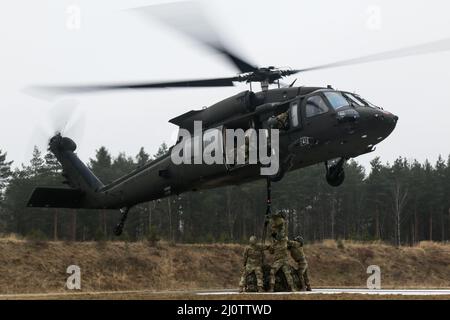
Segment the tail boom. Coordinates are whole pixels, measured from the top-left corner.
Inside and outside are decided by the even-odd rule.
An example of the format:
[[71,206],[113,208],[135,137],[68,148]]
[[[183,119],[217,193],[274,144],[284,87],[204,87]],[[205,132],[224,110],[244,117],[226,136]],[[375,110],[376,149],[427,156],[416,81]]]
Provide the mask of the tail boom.
[[74,152],[76,148],[75,142],[69,138],[57,134],[49,140],[49,149],[55,156],[62,166],[63,170],[62,175],[67,180],[63,182],[71,188],[39,187],[34,189],[28,201],[27,206],[32,207],[77,208],[94,208],[103,207],[99,198],[101,197],[97,191],[104,187],[104,185],[77,156]]

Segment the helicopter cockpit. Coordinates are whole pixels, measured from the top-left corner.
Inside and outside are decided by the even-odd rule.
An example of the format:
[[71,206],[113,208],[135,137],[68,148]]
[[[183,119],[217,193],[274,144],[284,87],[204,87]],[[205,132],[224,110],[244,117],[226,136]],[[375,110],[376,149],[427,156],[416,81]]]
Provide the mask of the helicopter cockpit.
[[362,110],[361,108],[371,108],[365,110],[374,110],[368,112],[383,111],[383,109],[373,104],[356,94],[343,91],[339,91],[327,89],[322,89],[313,92],[300,100],[299,106],[302,107],[303,112],[299,112],[297,104],[292,104],[289,116],[294,127],[301,121],[293,118],[300,118],[300,114],[303,114],[304,120],[309,121],[317,116],[331,112],[337,114],[337,120],[357,120]]
[[359,114],[355,109],[359,107],[368,107],[381,109],[369,103],[357,95],[346,92],[327,89],[321,89],[313,92],[291,103],[290,108],[286,111],[271,117],[268,121],[269,127],[285,130],[294,129],[300,127],[302,122],[314,121],[322,115],[333,113],[337,114],[337,118],[353,119],[354,120],[358,118]]
[[362,132],[361,137],[373,137],[375,141],[370,141],[369,146],[379,142],[389,135],[395,127],[398,117],[371,103],[357,94],[344,91],[340,91],[330,88],[310,88],[315,89],[300,95],[296,98],[292,99],[288,102],[288,107],[281,112],[273,114],[267,121],[268,128],[279,129],[281,135],[288,134],[295,142],[298,138],[297,135],[304,137],[313,137],[318,141],[329,141],[337,137],[341,137],[346,136],[340,140],[347,142],[356,137],[355,132]]
[[341,108],[346,107],[350,105],[349,101],[345,98],[341,92],[335,91],[327,91],[323,93],[325,97],[333,108],[335,110],[337,110]]
[[334,110],[338,110],[345,107],[370,107],[374,109],[382,109],[377,106],[371,103],[365,99],[356,94],[343,91],[322,91],[325,97],[329,104]]

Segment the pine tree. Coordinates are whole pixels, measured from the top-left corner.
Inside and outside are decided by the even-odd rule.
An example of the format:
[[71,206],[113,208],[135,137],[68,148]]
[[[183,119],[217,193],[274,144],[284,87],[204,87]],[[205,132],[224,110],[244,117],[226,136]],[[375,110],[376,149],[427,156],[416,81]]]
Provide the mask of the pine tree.
[[39,150],[37,146],[35,146],[33,150],[32,158],[30,161],[30,166],[28,167],[30,171],[30,174],[35,177],[39,176],[44,170],[45,162],[45,160],[43,159],[41,151]]
[[164,142],[163,142],[158,149],[157,153],[154,156],[155,160],[156,159],[164,155],[168,152],[168,147],[166,143]]
[[112,167],[112,158],[109,152],[106,147],[102,146],[96,152],[95,159],[90,159],[89,166],[93,172],[102,182],[106,184],[112,182],[113,178],[112,175],[111,165]]
[[60,174],[62,170],[62,167],[55,156],[52,152],[47,152],[44,157],[45,169],[46,173],[52,176],[56,176]]
[[111,170],[113,178],[116,179],[129,173],[136,168],[136,165],[131,157],[127,157],[122,151],[113,161],[111,166]]
[[141,148],[136,156],[136,163],[138,167],[141,167],[147,163],[148,162],[153,160],[147,152],[145,152],[144,147],[141,147]]
[[151,159],[148,153],[146,153],[143,147],[141,147],[138,154],[136,155],[136,159],[137,165],[138,167],[142,167],[144,165],[148,162],[152,160]]
[[439,222],[435,225],[440,225],[437,231],[440,233],[440,236],[435,238],[444,241],[445,235],[445,217],[447,214],[446,202],[446,198],[449,194],[446,194],[446,183],[447,185],[446,176],[446,164],[440,154],[435,165],[434,177],[434,181],[433,186],[435,194],[434,207],[435,209],[433,213],[436,221]]
[[12,174],[11,170],[11,166],[13,162],[14,161],[6,161],[7,153],[3,153],[1,149],[0,150],[0,201],[2,200],[2,196],[5,188]]

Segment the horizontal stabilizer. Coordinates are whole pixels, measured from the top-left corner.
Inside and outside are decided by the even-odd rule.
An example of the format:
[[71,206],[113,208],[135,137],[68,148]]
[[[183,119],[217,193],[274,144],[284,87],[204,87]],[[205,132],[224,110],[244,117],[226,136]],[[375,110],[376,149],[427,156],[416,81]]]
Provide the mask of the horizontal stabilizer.
[[174,124],[191,132],[193,132],[194,123],[193,122],[197,120],[202,120],[201,115],[202,114],[204,110],[192,110],[185,113],[174,118],[169,120],[169,122]]
[[27,204],[28,207],[36,207],[59,208],[80,208],[83,195],[83,191],[76,189],[61,188],[47,187],[38,187],[34,189],[34,190]]

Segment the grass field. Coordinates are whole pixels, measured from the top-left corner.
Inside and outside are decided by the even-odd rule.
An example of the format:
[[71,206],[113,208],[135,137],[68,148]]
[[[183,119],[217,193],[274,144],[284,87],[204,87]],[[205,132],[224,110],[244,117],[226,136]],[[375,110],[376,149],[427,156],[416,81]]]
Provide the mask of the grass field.
[[[0,294],[31,293],[66,293],[65,284],[68,275],[65,269],[70,265],[78,265],[81,269],[82,292],[132,290],[147,290],[143,293],[131,293],[122,295],[106,294],[104,298],[136,298],[141,299],[168,298],[179,294],[168,292],[167,296],[151,293],[151,291],[222,289],[236,288],[239,280],[243,246],[235,244],[188,245],[174,245],[162,244],[152,247],[146,242],[127,243],[121,242],[29,242],[12,238],[0,239]],[[367,243],[343,242],[343,246],[338,247],[335,241],[326,241],[306,246],[305,250],[310,266],[312,287],[365,287],[368,275],[366,272],[367,266],[375,264],[381,267],[382,288],[450,288],[450,244],[425,242],[413,247],[404,247],[398,248],[380,243]],[[312,299],[315,295],[290,296],[286,299]],[[86,295],[85,298],[103,298]],[[326,299],[335,299],[332,294]],[[192,294],[184,293],[190,299]],[[225,299],[235,299],[228,295]],[[270,296],[264,295],[263,300]],[[74,298],[82,297],[76,294]],[[366,297],[358,296],[361,300]]]

